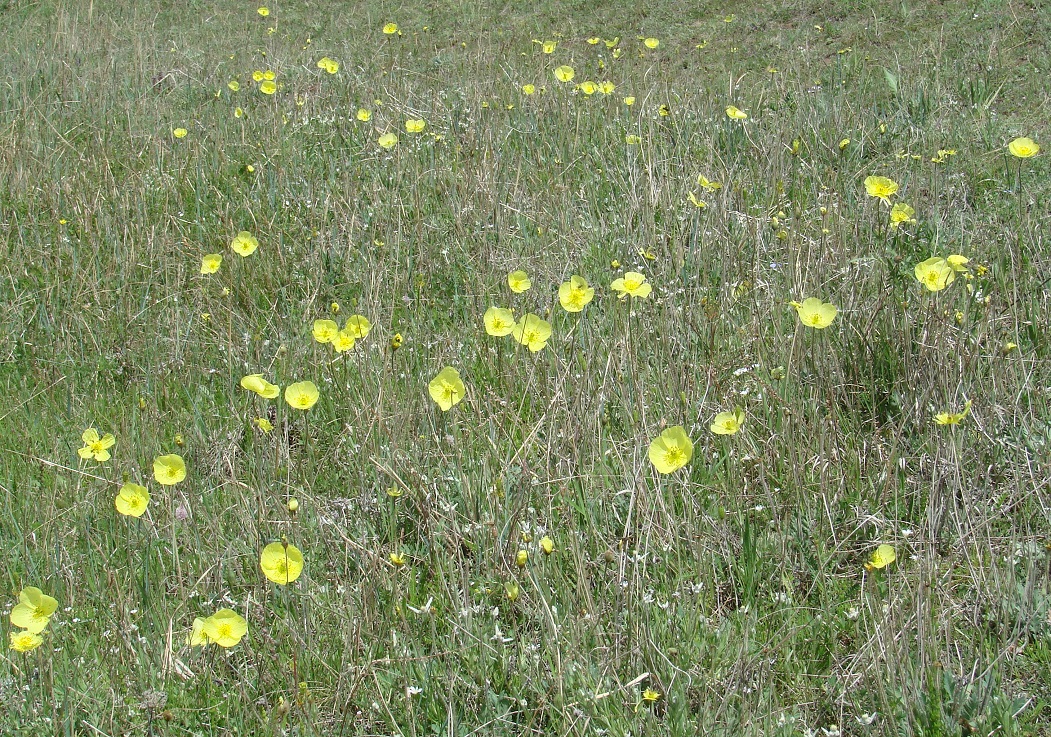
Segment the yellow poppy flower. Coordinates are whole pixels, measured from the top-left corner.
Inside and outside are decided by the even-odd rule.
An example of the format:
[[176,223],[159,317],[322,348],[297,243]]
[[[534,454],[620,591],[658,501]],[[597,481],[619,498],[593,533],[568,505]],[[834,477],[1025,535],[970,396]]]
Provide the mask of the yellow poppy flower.
[[319,396],[319,392],[317,386],[311,381],[303,381],[289,385],[286,389],[284,395],[286,401],[291,407],[302,410],[307,410],[314,406],[318,400]]
[[612,39],[608,39],[604,40],[605,46],[609,49],[616,47],[620,40],[620,37],[615,37]]
[[1020,158],[1029,158],[1038,154],[1040,150],[1040,146],[1030,138],[1026,137],[1021,137],[1013,140],[1008,144],[1009,152],[1014,156]]
[[939,425],[958,425],[970,412],[972,404],[971,400],[967,400],[962,411],[958,413],[952,413],[945,411],[936,414],[934,418],[934,422]]
[[558,66],[554,71],[554,75],[557,80],[564,83],[571,82],[575,75],[574,69],[567,65]]
[[98,462],[104,462],[110,459],[111,455],[108,449],[112,447],[115,443],[115,439],[113,435],[108,433],[100,437],[97,431],[93,428],[88,428],[82,434],[82,441],[86,444],[78,450],[79,457],[86,460],[92,458]]
[[275,583],[282,585],[286,585],[296,580],[302,572],[304,565],[304,559],[300,550],[293,545],[280,542],[274,542],[266,545],[261,554],[260,567],[266,578]]
[[876,197],[885,202],[898,191],[899,185],[891,179],[881,176],[867,176],[864,181],[865,190],[869,196]]
[[944,258],[932,257],[916,265],[914,271],[917,280],[930,291],[941,291],[955,280],[955,271]]
[[522,86],[522,92],[526,95],[533,95],[536,90],[535,85],[529,83]]
[[870,571],[874,569],[880,569],[884,568],[896,560],[896,552],[892,546],[885,544],[881,544],[872,554],[869,562],[865,563],[865,568]]
[[188,642],[191,647],[202,647],[211,644],[211,640],[206,633],[204,628],[206,619],[198,617],[193,620],[190,638]]
[[115,500],[115,507],[119,513],[126,516],[141,517],[145,512],[150,500],[148,490],[142,486],[128,482],[122,486]]
[[38,587],[26,587],[19,593],[19,603],[12,610],[10,614],[10,620],[13,625],[34,634],[42,632],[47,626],[51,617],[57,609],[58,603],[56,599],[45,594]]
[[718,182],[709,180],[702,174],[698,176],[697,182],[703,189],[709,192],[713,192],[721,188],[722,184]]
[[324,57],[317,62],[317,67],[324,70],[330,74],[334,74],[338,72],[339,68],[339,62],[328,57]]
[[912,207],[905,203],[898,202],[894,204],[890,210],[889,217],[891,227],[896,230],[903,224],[916,224],[915,211]]
[[39,634],[31,633],[33,632],[22,630],[24,631],[12,631],[9,633],[10,643],[9,647],[12,650],[23,653],[31,651],[41,645],[43,641]]
[[655,49],[661,44],[658,38],[649,37],[645,38],[643,42],[646,47],[650,49]]
[[274,429],[273,425],[268,418],[259,417],[253,421],[259,429],[265,433],[268,433]]
[[586,81],[578,84],[578,89],[586,95],[590,96],[594,94],[598,89],[598,85],[591,81]]
[[621,299],[625,299],[629,296],[646,299],[652,291],[652,285],[647,282],[646,278],[643,274],[636,272],[626,272],[624,276],[616,279],[610,284],[611,288],[618,292]]
[[233,239],[231,243],[231,248],[234,252],[243,257],[247,257],[254,253],[260,245],[258,241],[249,231],[240,231]]
[[732,435],[739,431],[744,421],[745,417],[743,409],[736,406],[733,412],[721,412],[717,414],[710,425],[710,429],[712,433],[720,435]]
[[359,108],[356,113],[356,120],[363,122],[367,122],[371,119],[372,115],[371,111],[363,108]]
[[203,625],[203,630],[210,641],[224,648],[236,646],[247,632],[247,623],[245,619],[230,609],[221,609],[211,616],[205,619]]
[[597,37],[590,37],[585,41],[590,45],[597,45],[601,40],[601,38]]
[[327,319],[320,319],[314,321],[312,328],[312,333],[314,338],[318,343],[325,344],[332,343],[339,332],[338,324],[335,321]]
[[399,141],[398,137],[394,132],[389,132],[379,137],[377,144],[385,149],[390,149],[397,145]]
[[516,341],[524,345],[532,352],[538,352],[544,348],[552,332],[550,323],[531,313],[527,313],[515,325],[512,334]]
[[181,127],[175,128],[172,132],[173,136],[177,139],[181,139],[187,137],[188,133],[187,129]]
[[636,98],[633,96],[628,96],[623,98],[623,103],[627,106],[631,106],[635,104]]
[[429,383],[428,390],[431,397],[438,405],[442,411],[448,411],[463,399],[465,392],[465,386],[457,370],[447,366],[440,371]]
[[338,353],[343,353],[354,348],[357,338],[350,332],[345,329],[337,332],[331,343],[334,350]]
[[625,143],[628,145],[637,145],[641,142],[641,138],[637,135],[631,134],[627,134],[625,137]]
[[234,92],[239,91],[240,87],[239,81],[235,80],[230,80],[227,85],[230,90]]
[[406,565],[407,561],[407,557],[403,554],[399,552],[391,552],[388,557],[391,564],[397,568],[400,568]]
[[559,290],[559,301],[564,310],[574,313],[582,311],[593,299],[595,292],[594,288],[589,287],[587,281],[577,275],[573,275],[570,280],[560,285]]
[[355,314],[348,317],[344,326],[343,330],[356,339],[362,339],[366,337],[371,330],[372,326],[371,322],[364,316],[359,314]]
[[611,94],[615,91],[616,87],[611,81],[605,81],[599,84],[599,90],[601,93],[606,95]]
[[384,34],[388,35],[392,35],[398,33],[399,29],[396,23],[387,23],[382,29]]
[[419,119],[409,119],[405,121],[405,128],[408,133],[418,133],[423,131],[426,125],[425,120]]
[[948,266],[953,269],[954,272],[963,273],[968,271],[967,264],[971,261],[968,257],[958,254],[952,254],[945,259]]
[[818,329],[826,328],[833,322],[839,310],[830,303],[824,303],[818,298],[811,297],[806,299],[802,303],[794,302],[790,303],[797,311],[801,324]]
[[266,399],[272,399],[277,397],[280,392],[279,386],[272,384],[263,378],[261,374],[244,375],[239,384],[245,389],[253,392]]
[[728,118],[741,121],[745,120],[749,117],[746,112],[732,105],[726,108],[725,112]]
[[500,308],[491,306],[485,312],[483,318],[485,329],[487,334],[494,337],[502,337],[510,334],[514,330],[515,322],[511,309]]
[[551,54],[556,50],[557,46],[557,42],[553,41],[545,41],[542,46],[542,50],[544,54]]
[[276,83],[272,80],[265,80],[260,83],[259,89],[261,93],[268,95],[272,95],[276,92],[277,88]]
[[260,6],[262,7],[257,8],[257,13],[262,17],[268,17],[270,13],[269,8],[265,6]]
[[186,468],[185,463],[181,456],[174,454],[170,454],[155,458],[153,466],[155,480],[162,485],[174,485],[184,480],[186,476]]
[[200,271],[202,275],[210,274],[218,272],[222,261],[222,254],[207,254],[202,257],[202,261]]
[[666,429],[650,443],[648,456],[651,463],[660,474],[671,474],[686,465],[691,460],[693,452],[693,444],[682,426],[675,426]]
[[516,293],[522,293],[530,289],[532,285],[531,281],[527,273],[521,269],[508,274],[507,279],[508,284],[511,290]]

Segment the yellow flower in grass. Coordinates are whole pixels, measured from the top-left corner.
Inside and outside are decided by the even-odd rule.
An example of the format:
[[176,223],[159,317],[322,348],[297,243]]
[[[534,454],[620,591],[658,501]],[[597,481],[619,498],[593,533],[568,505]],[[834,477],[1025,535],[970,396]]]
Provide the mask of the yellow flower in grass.
[[581,276],[573,275],[569,281],[559,285],[559,300],[562,307],[568,312],[580,312],[592,301],[595,292]]
[[442,411],[448,411],[465,397],[465,386],[457,370],[447,366],[440,371],[429,383],[428,390],[431,397],[438,405]]
[[328,57],[324,57],[317,62],[317,67],[324,70],[329,74],[333,74],[337,73],[339,69],[339,62]]
[[554,75],[557,80],[564,83],[567,83],[572,81],[575,75],[574,69],[567,65],[558,66],[554,71]]
[[824,303],[818,298],[811,297],[806,299],[801,303],[795,302],[788,303],[796,309],[801,323],[812,328],[821,329],[827,328],[833,321],[838,313],[838,309],[830,303]]
[[356,339],[362,339],[366,337],[371,330],[372,326],[371,322],[365,317],[359,314],[355,314],[348,317],[343,330],[345,331]]
[[531,313],[526,313],[516,324],[512,332],[513,337],[520,343],[526,346],[532,352],[538,352],[545,347],[552,331],[550,323]]
[[710,429],[712,433],[720,435],[732,435],[739,431],[744,421],[745,417],[743,409],[736,406],[733,412],[721,412],[717,414],[710,425]]
[[196,617],[193,622],[191,632],[189,639],[189,645],[192,647],[203,647],[212,643],[205,630],[205,618]]
[[545,41],[542,45],[542,50],[544,54],[551,54],[556,50],[557,46],[557,42],[553,41]]
[[671,474],[686,465],[691,460],[693,452],[693,444],[682,426],[675,426],[666,429],[650,443],[648,454],[649,460],[657,471],[662,474]]
[[318,401],[319,393],[317,386],[311,381],[303,381],[289,385],[286,389],[284,395],[286,401],[291,407],[302,410],[308,410]]
[[733,120],[743,121],[748,119],[748,113],[732,105],[726,108],[725,112],[727,117]]
[[265,433],[271,432],[274,428],[273,424],[272,424],[268,418],[260,417],[253,420],[254,424],[262,431]]
[[34,634],[38,634],[46,628],[58,606],[57,600],[45,594],[38,587],[26,587],[19,593],[19,603],[12,610],[10,614],[10,620],[13,625]]
[[228,648],[236,646],[247,632],[247,623],[245,619],[230,609],[221,609],[203,621],[203,631],[210,641],[224,648]]
[[398,33],[399,29],[396,23],[387,23],[382,29],[384,34],[389,35],[393,35]]
[[218,272],[222,261],[222,256],[219,254],[207,254],[202,257],[202,261],[200,271],[201,275],[212,274]]
[[552,538],[548,536],[543,536],[539,542],[540,549],[544,555],[551,555],[555,549],[555,544]]
[[528,83],[522,86],[522,90],[523,94],[529,96],[534,94],[536,90],[535,85],[531,84],[532,83]]
[[606,95],[612,94],[616,88],[613,82],[608,81],[604,81],[599,84],[599,92]]
[[426,121],[422,119],[407,119],[405,122],[405,130],[409,133],[418,133],[423,131],[426,125]]
[[277,397],[280,392],[280,387],[265,380],[261,374],[244,375],[239,384],[245,389],[253,392],[266,399],[272,399]]
[[407,556],[399,552],[396,551],[389,554],[389,559],[392,565],[398,568],[404,567],[407,562]]
[[896,193],[899,187],[897,183],[887,177],[879,176],[869,176],[864,179],[864,184],[866,191],[869,196],[876,197],[887,203],[890,197]]
[[238,92],[240,89],[240,85],[238,80],[232,80],[227,83],[228,88],[233,92]]
[[260,92],[267,95],[272,95],[276,92],[277,88],[276,82],[272,80],[265,80],[259,84],[259,88]]
[[363,108],[359,108],[356,113],[356,119],[361,122],[367,122],[371,119],[372,115],[371,111]]
[[586,81],[578,84],[578,89],[586,95],[590,96],[594,94],[598,89],[598,85],[591,81]]
[[870,571],[884,568],[896,560],[896,552],[892,546],[885,544],[881,544],[872,554],[869,561],[864,564],[866,569]]
[[266,545],[261,554],[260,565],[262,571],[266,578],[275,583],[282,585],[286,585],[296,580],[302,572],[304,565],[304,561],[301,551],[293,545],[280,542],[274,542]]
[[618,292],[621,299],[626,299],[628,296],[646,299],[651,293],[652,289],[652,285],[647,282],[646,278],[643,274],[636,272],[626,272],[624,276],[616,279],[610,285],[612,289]]
[[716,181],[708,180],[703,174],[698,176],[697,182],[700,187],[709,192],[714,192],[722,187],[722,184]]
[[637,99],[633,96],[627,96],[622,99],[625,106],[633,106]]
[[249,231],[240,231],[233,239],[231,243],[231,248],[234,252],[243,257],[247,257],[254,253],[260,245],[258,241]]
[[171,454],[158,457],[154,460],[154,478],[159,484],[168,486],[177,484],[185,479],[186,475],[186,469],[185,462],[182,457],[176,454]]
[[320,319],[313,322],[312,333],[314,338],[318,343],[325,344],[332,343],[339,332],[339,327],[335,321],[327,319]]
[[643,40],[645,46],[650,49],[656,49],[660,44],[659,39],[652,37],[648,37]]
[[399,140],[397,135],[392,132],[388,132],[380,137],[377,141],[379,146],[385,149],[391,149],[398,144]]
[[510,334],[513,330],[515,326],[515,320],[512,311],[508,309],[495,307],[490,306],[486,311],[483,317],[486,333],[491,336],[496,337],[502,337]]
[[181,139],[187,137],[188,133],[187,129],[181,127],[175,128],[172,132],[173,136],[177,139]]
[[521,269],[508,274],[507,279],[508,284],[511,290],[516,293],[522,293],[530,289],[532,285],[531,281],[527,273]]
[[958,413],[952,413],[945,411],[936,414],[934,418],[935,423],[942,426],[949,425],[958,425],[970,412],[972,404],[971,400],[967,400],[962,411]]
[[262,17],[268,17],[270,13],[269,8],[265,6],[260,6],[262,7],[257,8],[257,13]]
[[899,202],[894,204],[890,210],[889,217],[891,227],[896,230],[903,224],[916,224],[915,211],[912,207],[907,204]]
[[19,652],[25,653],[33,650],[41,645],[43,641],[39,634],[23,630],[21,631],[12,631],[9,633],[10,641],[9,649]]
[[337,332],[331,343],[334,350],[338,353],[343,353],[354,348],[357,339],[354,334],[344,329]]
[[955,278],[955,271],[944,258],[932,257],[916,265],[914,271],[917,280],[930,291],[940,291],[952,283]]
[[958,254],[952,254],[945,259],[948,266],[956,273],[964,273],[968,271],[967,264],[971,261],[968,257]]
[[122,486],[115,500],[115,507],[119,513],[126,516],[141,517],[146,510],[150,500],[150,495],[145,487],[129,482]]
[[86,444],[78,450],[79,457],[86,460],[92,458],[98,462],[104,462],[110,459],[111,455],[108,449],[112,447],[115,443],[115,439],[113,435],[108,433],[100,437],[97,431],[93,428],[88,428],[82,434],[82,441]]
[[1026,137],[1021,137],[1013,140],[1008,144],[1009,152],[1014,156],[1020,158],[1029,158],[1038,154],[1040,150],[1040,146],[1030,138]]

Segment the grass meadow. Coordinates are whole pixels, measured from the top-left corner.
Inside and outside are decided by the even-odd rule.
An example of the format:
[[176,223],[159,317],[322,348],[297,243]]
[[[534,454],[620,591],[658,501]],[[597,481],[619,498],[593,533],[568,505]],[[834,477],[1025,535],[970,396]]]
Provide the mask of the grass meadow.
[[[424,735],[1009,736],[1051,734],[1051,352],[1050,7],[1020,0],[566,3],[407,2],[251,3],[0,0],[0,581],[0,733],[15,735]],[[511,309],[518,330],[498,338],[486,330],[488,308]],[[1046,149],[1018,157],[1007,146],[1025,137]],[[508,274],[525,271],[532,287],[514,292]]]

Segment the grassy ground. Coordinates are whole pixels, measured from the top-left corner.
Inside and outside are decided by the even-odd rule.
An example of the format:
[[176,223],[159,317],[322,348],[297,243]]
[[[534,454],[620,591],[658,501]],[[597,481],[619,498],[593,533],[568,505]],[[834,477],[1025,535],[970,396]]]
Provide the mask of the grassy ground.
[[[40,648],[0,660],[0,731],[10,735],[335,735],[1018,735],[1050,732],[1051,322],[1048,155],[1051,10],[1029,2],[812,2],[717,4],[546,3],[274,4],[264,19],[250,3],[0,3],[0,229],[5,255],[0,282],[0,484],[4,635],[20,589],[35,585],[60,601]],[[554,335],[541,352],[484,333],[481,314],[492,304],[549,318]],[[334,303],[373,322],[372,333],[341,357],[310,335]],[[249,634],[234,648],[187,646],[192,621],[225,606],[247,618]],[[253,372],[282,386],[308,378],[320,387],[320,402],[306,413],[243,391],[238,381]],[[646,457],[651,439],[680,424],[695,443],[691,464],[670,476],[657,474]],[[305,573],[287,588],[262,577],[259,551],[282,536],[304,552]],[[969,275],[929,293],[912,276],[916,262],[957,252],[971,258]],[[890,176],[919,222],[891,230],[886,205],[864,193],[867,175]],[[447,414],[430,400],[426,384],[446,364],[460,370],[468,395]],[[826,330],[802,327],[788,302],[816,295],[841,310]],[[140,520],[116,514],[113,497],[126,479],[148,485],[152,502]],[[577,273],[598,292],[581,314],[563,312],[555,291]],[[608,285],[628,268],[644,272],[654,287],[648,300],[619,301]],[[89,426],[116,435],[111,461],[79,460],[80,434]],[[188,477],[173,487],[153,481],[153,458],[170,452],[186,458]],[[710,433],[713,415],[740,405],[747,420],[735,436]],[[1017,135],[1045,143],[1045,154],[1019,161],[1005,147]],[[238,230],[256,234],[260,249],[244,260],[228,248]],[[933,415],[969,401],[973,411],[957,426],[936,426]],[[864,568],[877,544],[894,545],[898,560],[882,570]],[[505,275],[527,270],[533,289],[513,295]],[[202,254],[224,254],[218,274],[199,274]],[[612,81],[613,93],[585,95],[576,82]],[[276,94],[261,94],[255,71],[275,71]],[[553,69],[572,65],[574,83],[557,82]],[[335,75],[316,67],[323,55],[341,62]],[[390,130],[401,138],[390,151],[376,144]],[[743,123],[725,117],[731,103],[750,115]],[[427,121],[423,133],[405,133],[408,118]]]

